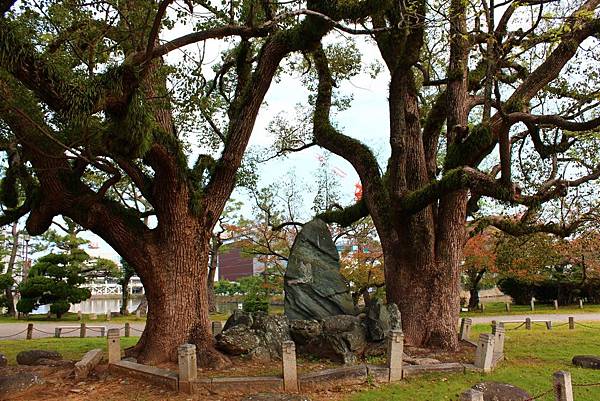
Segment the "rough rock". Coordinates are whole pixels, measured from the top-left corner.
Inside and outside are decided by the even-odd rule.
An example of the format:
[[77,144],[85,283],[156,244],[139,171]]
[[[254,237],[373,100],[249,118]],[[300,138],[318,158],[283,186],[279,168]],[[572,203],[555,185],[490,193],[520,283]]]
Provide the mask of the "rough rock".
[[483,392],[484,396],[484,401],[520,401],[529,399],[531,396],[525,391],[515,386],[508,384],[496,382],[480,382],[471,387],[474,389]]
[[355,316],[343,315],[324,318],[321,322],[322,333],[307,344],[301,351],[316,355],[347,364],[356,363],[359,356],[363,355],[367,346],[367,340],[366,327],[362,320]]
[[232,327],[242,324],[246,325],[248,327],[252,327],[254,321],[253,314],[245,312],[241,310],[236,309],[228,319],[222,329],[222,331],[225,331]]
[[314,320],[291,320],[290,323],[290,334],[294,342],[298,345],[305,345],[315,338],[319,336],[322,332],[321,325],[318,321]]
[[56,351],[38,350],[31,350],[18,353],[16,359],[18,364],[23,365],[47,365],[51,362],[48,361],[57,361],[62,359],[62,355]]
[[45,382],[37,374],[28,372],[19,372],[21,373],[4,376],[0,376],[0,399],[4,399],[9,396],[16,392],[22,391],[34,385],[38,384],[42,384]]
[[305,225],[295,239],[289,258],[284,279],[285,301],[284,310],[287,317],[291,320],[321,319],[329,316],[342,315],[352,315],[356,312],[350,292],[339,271],[340,267],[339,256],[326,223],[319,219],[314,219]]
[[269,393],[258,393],[260,394],[249,395],[243,398],[242,401],[311,401],[309,397],[303,395],[293,394]]
[[237,311],[228,320],[225,325],[225,329],[216,337],[217,347],[224,352],[231,355],[247,355],[253,359],[262,360],[276,359],[281,357],[282,343],[291,339],[289,329],[289,324],[287,318],[281,315],[268,315],[264,313],[249,313]]
[[8,365],[8,361],[5,355],[4,354],[0,354],[0,368],[5,367]]
[[573,357],[572,362],[574,365],[579,366],[584,368],[595,369],[600,369],[600,357],[598,356],[586,355],[581,355]]
[[387,336],[390,330],[397,329],[401,329],[401,315],[397,305],[393,303],[385,304],[379,299],[373,301],[367,310],[366,322],[370,340],[375,341],[381,341]]
[[254,331],[244,324],[239,324],[241,325],[233,326],[216,337],[217,341],[217,347],[224,352],[230,355],[241,355],[249,353],[260,345],[260,340],[258,336]]

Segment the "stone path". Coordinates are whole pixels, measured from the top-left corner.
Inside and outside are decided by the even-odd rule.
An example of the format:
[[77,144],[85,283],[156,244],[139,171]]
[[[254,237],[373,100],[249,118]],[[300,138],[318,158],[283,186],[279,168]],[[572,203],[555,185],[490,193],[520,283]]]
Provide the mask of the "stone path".
[[593,312],[595,313],[577,313],[565,314],[567,313],[559,314],[554,313],[542,314],[530,314],[508,315],[487,316],[475,317],[471,317],[473,324],[490,323],[494,320],[498,321],[501,320],[521,320],[524,322],[527,317],[529,317],[533,320],[551,320],[554,324],[567,323],[569,316],[574,317],[575,322],[594,321],[600,321],[600,313]]
[[[79,337],[79,332],[80,322],[72,322],[32,322],[34,326],[33,334],[32,338],[43,338],[54,337],[55,328],[59,326],[72,326],[74,329],[63,329],[60,337]],[[0,340],[17,339],[25,339],[27,326],[29,322],[17,323],[0,323]],[[92,322],[85,322],[90,326],[106,326],[107,330],[111,328],[117,328],[121,329],[121,335],[124,335],[124,322]],[[145,322],[130,322],[131,336],[139,336],[145,326]],[[89,328],[86,331],[86,337],[98,337],[100,333]],[[11,336],[8,338],[5,336]]]
[[[520,320],[524,321],[528,316],[533,320],[551,320],[555,325],[568,322],[569,316],[573,316],[576,322],[595,321],[600,321],[600,313],[578,313],[576,314],[535,314],[503,315],[493,316],[471,317],[474,324],[490,323],[494,320]],[[55,327],[60,326],[73,326],[74,331],[67,333],[70,330],[64,329],[60,337],[79,337],[79,322],[34,322],[34,327],[33,338],[42,338],[53,337]],[[22,323],[0,323],[0,340],[13,339],[26,339],[26,334],[27,322]],[[121,328],[121,335],[124,335],[124,322],[87,322],[88,325],[106,326],[107,330],[111,328]],[[145,322],[130,322],[131,336],[139,336],[145,326]],[[88,337],[92,337],[99,336],[99,332],[88,329],[86,335]]]

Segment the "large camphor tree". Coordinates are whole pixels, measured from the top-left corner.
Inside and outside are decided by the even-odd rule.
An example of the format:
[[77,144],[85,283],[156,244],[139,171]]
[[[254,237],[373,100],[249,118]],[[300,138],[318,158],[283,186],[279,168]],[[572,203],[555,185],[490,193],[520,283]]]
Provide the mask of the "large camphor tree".
[[[567,236],[584,222],[590,203],[569,209],[563,200],[575,195],[575,187],[587,189],[600,175],[595,147],[598,125],[598,71],[599,0],[559,2],[540,0],[467,2],[463,0],[444,2],[412,0],[392,3],[384,13],[373,13],[361,23],[370,31],[389,75],[389,160],[381,168],[372,149],[344,132],[332,121],[331,110],[335,102],[334,64],[321,48],[313,53],[313,64],[318,79],[312,141],[351,162],[363,184],[363,198],[357,204],[321,215],[328,221],[346,224],[370,213],[380,237],[384,254],[387,300],[398,304],[402,313],[405,338],[408,344],[455,349],[457,345],[456,327],[459,310],[460,265],[468,220],[476,219],[480,227],[490,224],[513,234],[543,231]],[[515,206],[505,216],[487,215],[480,201],[484,198]],[[563,211],[559,220],[548,219],[551,209]]]
[[[197,344],[200,364],[217,365],[227,360],[214,350],[207,308],[206,274],[211,233],[236,182],[236,175],[266,93],[283,59],[290,53],[313,51],[325,33],[390,5],[381,1],[310,1],[300,4],[248,0],[220,2],[189,0],[181,4],[171,1],[104,0],[91,2],[77,0],[24,2],[1,0],[0,11],[0,149],[6,153],[7,166],[2,183],[2,224],[27,215],[26,228],[34,236],[47,230],[56,216],[65,216],[103,238],[134,268],[144,285],[148,301],[147,325],[137,345],[128,351],[144,363],[175,359],[177,346],[187,342]],[[185,46],[198,44],[202,56],[204,41],[224,38],[231,45],[215,68],[214,80],[205,78],[204,59],[191,57]],[[215,139],[216,159],[205,153],[190,161],[199,131],[201,140],[210,135]],[[164,63],[162,57],[176,51],[184,51],[182,68]],[[159,39],[164,26],[190,32],[168,41]],[[124,179],[133,189],[128,198],[117,188]],[[147,210],[138,206],[140,197],[150,206]],[[146,225],[143,218],[153,216]]]

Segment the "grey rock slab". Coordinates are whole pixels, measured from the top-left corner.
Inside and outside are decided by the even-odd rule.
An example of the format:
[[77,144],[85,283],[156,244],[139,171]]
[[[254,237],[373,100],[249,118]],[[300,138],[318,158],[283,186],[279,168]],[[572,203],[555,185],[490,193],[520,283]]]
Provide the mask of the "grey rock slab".
[[15,393],[22,391],[34,385],[39,384],[43,384],[44,380],[34,373],[28,372],[20,372],[20,373],[3,376],[0,376],[0,399],[4,399],[5,397],[10,396]]
[[18,353],[16,359],[18,364],[23,365],[47,365],[49,360],[57,361],[62,359],[62,355],[57,351],[37,350],[29,350]]
[[472,388],[482,392],[484,396],[484,401],[521,401],[529,399],[531,396],[525,390],[510,384],[495,382],[482,382],[474,385]]
[[328,316],[341,315],[354,315],[356,312],[349,289],[339,271],[340,265],[338,252],[326,223],[319,219],[314,219],[306,224],[298,234],[291,250],[284,278],[285,302],[284,306],[285,314],[291,320],[321,319]]
[[392,303],[388,304],[384,304],[379,298],[371,303],[367,309],[366,320],[367,327],[370,340],[375,341],[381,341],[386,337],[390,330],[397,329],[402,329],[401,324],[401,317],[400,312],[396,304]]
[[433,358],[424,358],[412,357],[404,355],[403,359],[406,363],[414,365],[429,365],[438,364],[442,363],[438,360]]
[[367,342],[366,327],[361,319],[355,316],[345,315],[325,317],[321,322],[321,327],[322,333],[309,342],[306,346],[302,347],[303,352],[346,364],[353,364],[358,361],[358,357],[363,355],[368,344]]
[[260,345],[260,338],[249,327],[243,324],[241,324],[224,331],[216,337],[217,347],[224,352],[230,355],[241,355],[246,354]]
[[290,329],[290,334],[294,342],[298,345],[305,345],[315,338],[319,336],[322,332],[321,324],[315,320],[291,320],[289,325]]
[[248,327],[252,327],[254,322],[253,315],[250,313],[239,310],[235,310],[225,323],[224,328],[223,326],[222,331],[226,331],[232,327],[242,324],[246,325]]
[[291,340],[289,329],[289,323],[286,316],[280,315],[269,315],[260,312],[254,313],[248,313],[239,311],[229,318],[225,326],[226,327],[216,338],[217,347],[224,352],[231,355],[245,355],[256,360],[266,360],[277,359],[281,357],[282,347],[283,342]]
[[584,368],[595,369],[600,369],[600,356],[584,355],[581,355],[573,357],[572,362],[574,365],[579,366]]

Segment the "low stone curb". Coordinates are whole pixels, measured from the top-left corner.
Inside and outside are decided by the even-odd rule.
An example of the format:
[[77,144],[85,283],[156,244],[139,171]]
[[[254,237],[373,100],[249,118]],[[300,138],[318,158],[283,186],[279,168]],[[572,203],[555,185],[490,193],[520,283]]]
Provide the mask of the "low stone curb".
[[118,362],[109,364],[109,369],[112,373],[123,374],[144,380],[156,385],[177,391],[178,389],[178,373],[165,369],[155,367],[122,360]]

